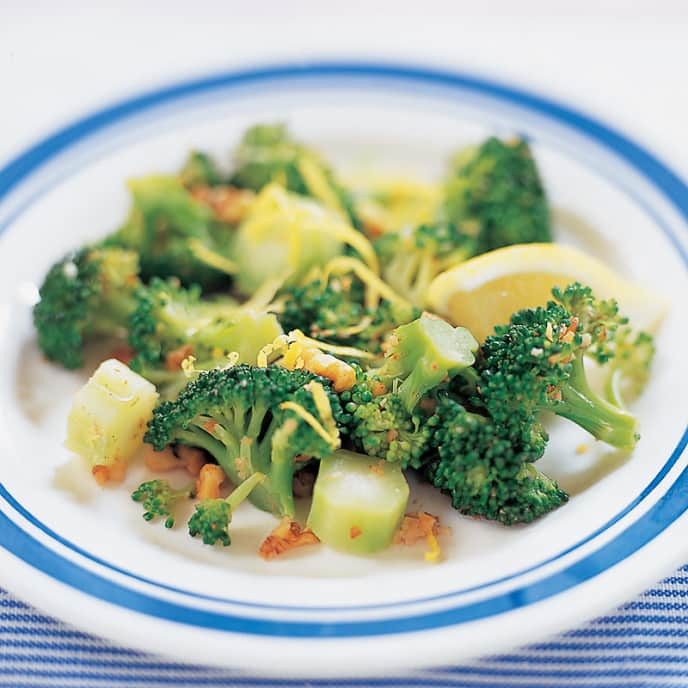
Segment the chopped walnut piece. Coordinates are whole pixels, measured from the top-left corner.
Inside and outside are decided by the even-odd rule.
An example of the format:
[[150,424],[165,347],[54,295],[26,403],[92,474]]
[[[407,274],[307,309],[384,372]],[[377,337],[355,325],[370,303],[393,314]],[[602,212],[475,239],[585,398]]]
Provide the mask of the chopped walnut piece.
[[372,397],[376,397],[384,395],[387,391],[386,385],[380,381],[376,380],[372,382],[371,389]]
[[154,472],[164,472],[172,470],[180,466],[180,461],[174,454],[171,447],[166,447],[161,451],[155,451],[150,445],[146,445],[145,450],[144,465],[150,470]]
[[405,515],[400,528],[397,532],[394,539],[394,544],[411,545],[415,544],[419,541],[427,538],[428,534],[439,536],[451,534],[451,529],[440,525],[439,518],[426,512],[413,512]]
[[127,463],[120,461],[116,461],[107,466],[101,464],[97,465],[92,468],[92,474],[97,484],[103,487],[107,482],[121,483],[126,475],[127,467]]
[[151,472],[166,472],[180,468],[184,468],[192,476],[197,477],[202,467],[207,461],[206,457],[203,451],[197,448],[181,445],[177,445],[176,450],[176,455],[169,446],[159,452],[146,444],[146,452],[144,460],[145,465]]
[[176,452],[180,462],[189,474],[193,477],[197,477],[205,464],[208,462],[205,454],[202,450],[197,448],[179,444],[176,448]]
[[316,535],[309,529],[302,529],[300,525],[287,516],[282,519],[280,523],[261,544],[259,551],[260,556],[267,561],[288,551],[302,546],[318,544],[320,542]]
[[226,185],[212,187],[204,186],[197,186],[191,189],[191,195],[197,200],[210,207],[218,219],[229,224],[237,224],[242,220],[255,196],[254,192]]
[[189,344],[184,344],[168,354],[165,361],[166,368],[171,371],[175,372],[182,369],[182,362],[194,353],[193,347]]
[[121,344],[111,351],[109,358],[113,358],[121,362],[126,365],[130,363],[136,354],[135,350],[127,344]]
[[216,499],[220,498],[220,489],[225,479],[224,471],[217,465],[208,463],[201,468],[196,484],[196,495],[199,500],[210,499]]

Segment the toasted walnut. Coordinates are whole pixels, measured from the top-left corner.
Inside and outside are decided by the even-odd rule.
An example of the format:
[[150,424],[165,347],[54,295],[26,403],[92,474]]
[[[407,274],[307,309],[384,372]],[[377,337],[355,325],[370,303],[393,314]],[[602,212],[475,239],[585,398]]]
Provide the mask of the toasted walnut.
[[199,500],[210,499],[216,499],[220,498],[220,489],[225,479],[224,471],[217,465],[208,463],[201,468],[196,484],[196,495]]
[[175,372],[182,369],[182,362],[194,353],[193,347],[189,344],[184,344],[168,354],[165,361],[166,368],[171,371]]
[[92,468],[92,474],[97,484],[103,486],[109,482],[116,483],[121,483],[124,479],[127,469],[127,463],[120,461],[116,461],[107,466],[101,464],[97,465]]
[[302,546],[318,544],[320,542],[316,535],[309,529],[303,529],[296,521],[292,521],[289,517],[284,517],[279,524],[262,543],[259,550],[259,554],[263,559],[270,560],[288,551]]

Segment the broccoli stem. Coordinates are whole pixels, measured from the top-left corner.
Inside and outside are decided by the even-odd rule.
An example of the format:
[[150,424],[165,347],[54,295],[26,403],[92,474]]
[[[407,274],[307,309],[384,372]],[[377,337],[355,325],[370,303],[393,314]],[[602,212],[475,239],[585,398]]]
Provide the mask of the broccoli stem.
[[627,408],[622,395],[621,387],[624,375],[622,370],[616,368],[608,377],[605,386],[605,395],[608,401],[615,406],[623,410]]
[[264,481],[266,476],[264,474],[257,472],[252,475],[238,485],[225,500],[233,512],[236,509],[240,503],[246,499],[258,485]]
[[573,363],[573,370],[569,380],[561,385],[562,400],[551,408],[557,414],[578,424],[598,439],[620,449],[633,449],[638,439],[638,424],[636,418],[624,410],[614,406],[593,392],[586,379],[582,358],[578,358]]

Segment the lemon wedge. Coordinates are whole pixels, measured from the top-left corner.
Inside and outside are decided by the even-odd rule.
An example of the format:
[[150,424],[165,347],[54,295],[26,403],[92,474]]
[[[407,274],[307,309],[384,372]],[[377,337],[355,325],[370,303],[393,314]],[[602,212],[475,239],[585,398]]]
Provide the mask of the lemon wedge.
[[577,281],[590,286],[597,298],[615,298],[619,304],[620,312],[629,318],[635,329],[656,331],[668,309],[668,303],[662,296],[629,282],[611,270],[600,260],[572,247],[558,244],[522,244],[495,250],[467,261],[437,276],[428,289],[426,296],[427,305],[432,311],[447,318],[455,325],[466,327],[481,342],[492,332],[495,325],[508,323],[512,313],[523,308],[545,305],[551,297],[551,289]]

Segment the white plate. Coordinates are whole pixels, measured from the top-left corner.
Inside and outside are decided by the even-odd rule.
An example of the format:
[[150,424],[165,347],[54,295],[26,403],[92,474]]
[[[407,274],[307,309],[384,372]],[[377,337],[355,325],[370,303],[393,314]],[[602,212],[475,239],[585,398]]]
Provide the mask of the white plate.
[[[686,409],[685,298],[688,293],[686,235],[688,189],[671,171],[640,146],[599,122],[541,97],[483,79],[404,66],[332,63],[284,66],[218,75],[148,93],[88,116],[37,144],[0,171],[0,352],[4,367],[0,384],[2,480],[0,498],[1,583],[29,601],[82,628],[182,660],[222,664],[260,674],[325,676],[399,672],[409,667],[445,664],[512,646],[578,623],[630,596],[686,558],[688,496],[684,457]],[[184,534],[145,524],[127,494],[144,472],[132,470],[124,488],[99,490],[61,446],[70,396],[87,374],[68,373],[40,360],[29,317],[37,286],[49,265],[68,249],[113,230],[127,210],[126,177],[176,169],[190,147],[206,149],[225,157],[247,123],[286,120],[299,136],[317,145],[340,166],[381,160],[385,167],[436,175],[450,151],[490,133],[520,133],[530,138],[555,209],[557,238],[583,246],[634,279],[676,298],[659,337],[656,368],[647,392],[635,406],[644,436],[629,460],[601,445],[580,457],[574,450],[586,437],[564,422],[552,425],[552,444],[541,464],[573,494],[569,504],[529,527],[506,528],[456,516],[444,498],[420,487],[415,494],[425,508],[439,514],[455,531],[440,565],[425,564],[421,549],[394,549],[379,558],[352,558],[317,547],[268,564],[255,555],[258,541],[275,521],[247,505],[239,509],[231,550],[210,549]]]

